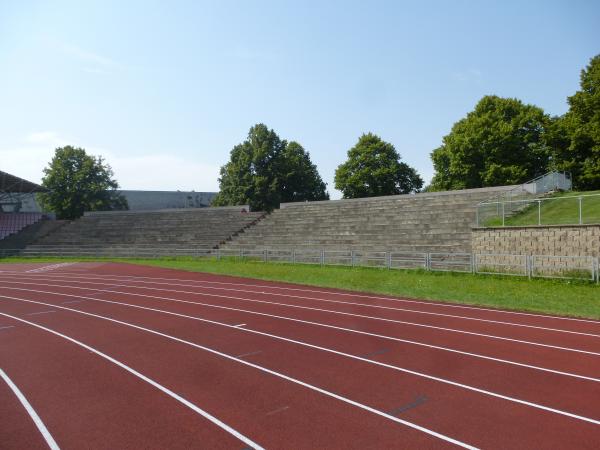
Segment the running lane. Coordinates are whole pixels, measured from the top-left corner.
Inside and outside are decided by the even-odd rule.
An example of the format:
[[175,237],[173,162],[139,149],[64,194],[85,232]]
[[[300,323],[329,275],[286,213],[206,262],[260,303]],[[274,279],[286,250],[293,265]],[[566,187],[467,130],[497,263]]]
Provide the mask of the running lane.
[[[253,362],[343,395],[382,411],[392,411],[411,421],[478,446],[511,448],[548,446],[558,443],[577,442],[578,446],[593,448],[598,441],[598,424],[512,402],[431,380],[312,349],[296,347],[284,342],[277,342],[263,336],[242,336],[241,330],[208,325],[191,325],[188,318],[168,318],[154,312],[140,311],[99,302],[86,301],[76,305],[78,309],[97,313],[165,332],[216,348],[225,353],[239,352],[240,357],[249,357]],[[90,333],[91,324],[82,330],[76,328],[88,318],[54,324],[73,333]],[[8,300],[5,306],[20,309],[23,305],[12,305]],[[44,316],[43,320],[53,321],[52,316]],[[152,348],[160,343],[152,339]],[[382,436],[388,433],[387,428],[381,430]],[[93,325],[95,329],[108,325]],[[45,294],[48,303],[51,294]],[[455,411],[464,411],[460,416]],[[58,296],[54,301],[63,300]],[[322,416],[314,416],[320,421]],[[117,351],[123,351],[121,345]]]
[[[66,276],[54,274],[48,277],[33,275],[26,276],[20,281],[63,280],[78,285],[120,287],[129,286],[139,289],[145,289],[187,295],[201,295],[207,298],[224,299],[230,302],[242,302],[274,308],[301,309],[305,311],[313,311],[335,313],[358,319],[387,321],[412,326],[418,325],[432,329],[441,329],[459,330],[469,333],[486,334],[513,339],[528,340],[556,346],[572,347],[593,352],[600,348],[600,323],[584,322],[586,331],[576,331],[568,328],[571,322],[530,324],[522,322],[520,318],[504,317],[500,320],[476,316],[459,311],[422,311],[412,306],[406,307],[395,304],[382,305],[380,301],[373,302],[340,300],[331,297],[325,298],[316,298],[296,292],[292,294],[273,293],[269,290],[259,292],[245,287],[207,286],[198,286],[194,283],[175,282],[126,279],[122,277],[105,277],[99,278],[79,276]],[[11,279],[4,275],[5,280]]]
[[[244,443],[147,383],[85,349],[54,335],[22,322],[0,315],[1,322],[12,326],[9,331],[0,334],[0,365],[11,378],[34,408],[61,449],[102,448],[176,448],[185,449],[197,447],[222,448],[242,448]],[[49,448],[29,418],[24,416],[25,410],[16,401],[0,379],[0,432],[2,449],[24,449]],[[43,311],[48,315],[65,316],[59,311],[50,314],[49,308],[31,307],[21,316],[28,321],[37,321],[43,314],[35,314]]]
[[[246,314],[246,318],[240,315],[240,323],[249,320],[260,325],[263,331],[275,331],[272,326],[291,330],[299,328],[290,324],[321,324],[320,328],[338,327],[373,338],[379,336],[411,342],[416,351],[422,351],[425,347],[413,343],[421,343],[485,356],[594,378],[599,378],[598,362],[600,357],[600,348],[594,347],[594,354],[583,352],[577,347],[567,347],[553,348],[533,340],[519,342],[509,337],[499,339],[489,335],[483,336],[455,329],[450,330],[353,316],[331,312],[266,304],[233,299],[228,296],[206,296],[202,293],[170,292],[163,287],[159,292],[150,288],[129,287],[112,284],[108,281],[102,282],[47,281],[47,279],[34,279],[27,282],[3,280],[4,292],[19,292],[19,290],[58,291],[74,296],[89,295],[108,299],[125,298],[138,304],[160,301],[164,304],[174,304],[178,301],[201,303],[198,307],[202,314],[219,320],[234,312]],[[461,366],[446,365],[444,360],[441,366],[460,371]],[[577,336],[581,341],[598,340],[585,336]]]
[[406,308],[421,311],[466,316],[483,319],[518,323],[528,325],[563,329],[578,332],[599,334],[600,321],[596,320],[561,317],[537,313],[528,313],[449,303],[401,298],[379,294],[360,293],[338,289],[307,286],[290,283],[265,281],[256,279],[183,271],[179,270],[119,263],[80,263],[75,266],[67,267],[51,271],[56,276],[71,275],[83,277],[87,279],[109,277],[140,282],[157,282],[180,283],[202,287],[208,286],[247,290],[284,295],[298,295],[306,297],[332,299],[337,301],[358,302],[381,306]]
[[[295,448],[381,448],[397,446],[399,442],[410,447],[437,448],[453,445],[447,441],[405,425],[393,416],[385,417],[313,389],[210,352],[130,327],[64,310],[53,313],[35,314],[42,311],[53,310],[50,306],[12,301],[2,298],[0,302],[0,312],[23,318],[57,331],[78,340],[113,357],[198,405],[266,448],[285,448],[291,445]],[[163,323],[163,329],[173,327],[174,323]],[[158,414],[166,413],[160,408],[155,408]],[[123,392],[123,400],[131,398]],[[244,446],[229,446],[238,449]],[[96,383],[98,378],[90,376]],[[153,314],[153,320],[160,318]],[[38,366],[43,369],[45,362]]]

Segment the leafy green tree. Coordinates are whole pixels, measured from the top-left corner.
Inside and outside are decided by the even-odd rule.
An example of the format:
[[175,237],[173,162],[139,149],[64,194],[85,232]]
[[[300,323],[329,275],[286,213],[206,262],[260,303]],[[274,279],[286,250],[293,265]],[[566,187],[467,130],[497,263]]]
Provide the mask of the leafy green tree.
[[250,129],[247,140],[233,148],[230,154],[230,161],[220,168],[220,191],[211,204],[215,206],[249,204],[253,210],[272,210],[282,202],[329,199],[325,186],[315,166],[310,160],[309,154],[297,143],[281,140],[274,131],[263,124],[257,124]]
[[369,133],[361,136],[355,146],[348,151],[348,160],[336,168],[335,179],[335,187],[342,192],[344,198],[357,198],[401,194],[419,191],[423,185],[423,181],[415,169],[400,161],[401,157],[392,144],[385,142],[379,136]]
[[113,178],[113,172],[109,165],[105,163],[102,157],[97,157],[87,154],[83,148],[75,148],[71,146],[56,148],[54,157],[45,169],[42,184],[49,191],[38,195],[43,207],[47,210],[54,211],[59,219],[74,219],[82,216],[84,211],[118,210],[127,209],[126,199],[116,191],[118,184]]
[[493,96],[485,96],[479,101],[474,110],[454,125],[450,133],[444,137],[442,146],[433,151],[431,155],[435,171],[430,190],[449,190],[513,184],[521,183],[546,172],[550,161],[550,151],[543,138],[544,133],[551,120],[539,107],[523,104],[520,100]]
[[553,167],[558,170],[564,170],[572,173],[574,187],[582,190],[600,189],[600,54],[591,59],[589,65],[581,71],[580,82],[580,90],[567,99],[571,109],[562,117],[554,119],[553,127],[546,139],[554,150],[553,161]]
[[328,200],[329,196],[326,190],[326,185],[319,174],[316,166],[310,159],[310,155],[299,143],[292,141],[286,145],[278,161],[278,177],[280,181],[280,186],[279,190],[282,202],[291,202],[317,200]]

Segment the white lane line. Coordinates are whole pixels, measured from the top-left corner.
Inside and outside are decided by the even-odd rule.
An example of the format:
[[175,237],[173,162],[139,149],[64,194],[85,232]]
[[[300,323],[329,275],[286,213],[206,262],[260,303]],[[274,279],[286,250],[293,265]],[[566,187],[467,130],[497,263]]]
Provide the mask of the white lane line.
[[[338,400],[392,421],[401,424],[437,438],[464,448],[475,450],[477,448],[470,445],[408,421],[390,415],[386,413],[318,387],[283,374],[218,351],[207,347],[150,329],[115,319],[66,307],[59,307],[70,311],[116,323],[166,338],[207,352],[221,357],[256,369],[260,371],[299,385],[327,396]],[[254,448],[261,449],[260,447],[222,422],[171,391],[124,364],[105,354],[81,342],[43,326],[5,313],[0,312],[0,314],[39,328],[64,338],[97,354],[116,364],[166,393],[197,412],[222,427]],[[21,299],[20,301],[42,304],[44,303]]]
[[337,292],[314,289],[304,288],[292,288],[287,286],[261,285],[245,283],[224,282],[201,280],[171,278],[122,275],[103,275],[91,274],[85,277],[77,276],[81,273],[73,272],[62,272],[59,274],[49,274],[48,276],[58,277],[73,276],[77,278],[92,279],[104,279],[108,277],[143,282],[139,280],[150,280],[177,281],[191,283],[212,284],[251,287],[261,289],[274,289],[315,293],[318,294],[335,295],[396,302],[405,303],[410,303],[427,306],[464,309],[478,312],[483,311],[511,315],[527,316],[550,320],[560,320],[577,322],[592,323],[600,326],[600,320],[555,316],[547,314],[541,314],[504,310],[477,306],[459,305],[433,301],[414,300],[380,296],[348,292]]
[[35,315],[51,313],[55,313],[57,311],[53,310],[49,310],[51,311],[44,311],[29,313],[26,315]]
[[10,325],[8,326],[4,326],[0,327],[0,330],[8,329],[16,327],[14,325]]
[[53,450],[60,450],[60,448],[52,436],[39,416],[24,395],[3,370],[0,367],[0,377],[4,380],[23,406],[33,421],[46,442],[49,448]]
[[[237,328],[228,324],[201,318],[159,309],[138,306],[125,303],[95,299],[90,300],[94,300],[156,312],[226,327],[300,345],[333,354],[391,369],[419,377],[475,392],[508,401],[588,422],[600,425],[600,421],[594,419],[524,400],[519,399],[483,389],[408,369],[374,360],[364,357],[350,354],[324,347],[259,331],[242,328]],[[92,313],[64,307],[60,308],[86,315],[116,322],[155,333],[164,336],[168,336],[161,333],[146,329],[142,327]],[[8,298],[19,301],[38,304],[45,304],[45,303],[31,300],[4,296],[2,294],[1,298]],[[190,343],[174,337],[169,336],[167,337],[186,343]],[[236,359],[240,357],[231,357]]]
[[[600,379],[572,373],[537,366],[460,350],[420,342],[348,328],[327,324],[265,313],[249,310],[197,302],[159,297],[143,296],[176,303],[181,303],[227,310],[283,320],[347,332],[399,342],[462,355],[516,366],[566,376],[597,382],[600,382]],[[144,309],[154,310],[154,309],[132,304],[118,302],[86,296],[60,293],[55,292],[18,288],[11,288],[15,290],[48,294],[72,297],[83,298],[89,300],[119,304]],[[13,298],[11,297],[0,295],[0,297]],[[223,325],[231,326],[228,323]]]
[[241,323],[234,326],[234,327],[238,328],[241,327],[246,326],[246,323]]
[[25,273],[37,273],[44,272],[57,269],[63,267],[69,266],[74,264],[76,263],[70,262],[64,262],[66,263],[61,263],[50,265],[44,266],[37,268],[29,270],[26,270]]
[[[196,405],[160,384],[121,362],[104,353],[77,340],[54,330],[38,324],[0,311],[0,315],[7,317],[40,329],[60,337],[69,341],[103,358],[120,367],[135,376],[148,383],[192,410],[234,436],[246,444],[257,450],[262,450],[262,447],[257,444],[217,418],[213,416]],[[70,309],[68,308],[60,307],[64,309]]]
[[[592,355],[600,357],[600,353],[584,350],[536,342],[517,339],[500,336],[443,327],[418,323],[350,313],[325,309],[257,300],[243,298],[216,294],[201,294],[197,293],[197,295],[237,300],[246,302],[264,304],[269,304],[299,309],[303,309],[340,315],[363,318],[371,320],[380,321],[431,329],[493,339],[522,344]],[[67,288],[100,292],[104,292],[127,295],[171,301],[177,301],[206,306],[242,311],[257,314],[259,313],[240,309],[232,308],[204,303],[187,301],[165,297],[112,290],[70,286],[42,283],[37,283],[37,286],[42,286]],[[2,286],[4,289],[36,292],[54,294],[58,293],[6,286]],[[9,284],[21,284],[30,285],[31,283],[12,282]],[[85,296],[73,295],[73,297],[82,298]],[[272,317],[282,317],[273,315]]]
[[[510,326],[537,329],[547,331],[600,338],[600,334],[589,333],[546,327],[479,318],[410,309],[368,304],[316,298],[304,296],[262,292],[225,288],[218,288],[205,286],[204,289],[212,289],[220,291],[230,291],[239,292],[247,294],[263,294],[321,302],[364,307],[427,315],[452,318],[455,319],[466,320]],[[110,285],[110,287],[125,287],[182,293],[196,295],[215,295],[204,292],[167,289],[152,287],[134,286],[125,284],[117,285],[106,283],[98,283],[90,281],[79,281],[69,280],[73,283],[97,285]],[[153,283],[141,281],[140,283],[174,286],[194,287],[195,286],[173,283]],[[267,302],[273,304],[294,306],[286,303]],[[118,280],[111,280],[107,278],[106,281],[120,281]],[[51,278],[49,281],[57,281]],[[14,282],[10,280],[7,282]]]

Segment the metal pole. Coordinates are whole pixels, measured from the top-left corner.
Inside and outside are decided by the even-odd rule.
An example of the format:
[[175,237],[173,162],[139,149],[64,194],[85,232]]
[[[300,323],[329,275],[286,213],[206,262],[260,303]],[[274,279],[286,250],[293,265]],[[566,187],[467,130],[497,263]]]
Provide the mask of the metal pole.
[[581,225],[583,223],[582,218],[582,197],[580,196],[578,197],[579,209],[579,224]]
[[321,266],[325,265],[324,264],[325,256],[325,252],[322,248],[321,253]]
[[295,263],[296,261],[296,251],[294,248],[292,251],[292,263]]
[[505,226],[505,204],[506,203],[502,202],[502,226]]
[[268,249],[264,249],[264,262],[268,262]]
[[351,254],[351,266],[354,267],[355,263],[354,251],[352,249]]
[[538,200],[538,225],[541,225],[541,200]]

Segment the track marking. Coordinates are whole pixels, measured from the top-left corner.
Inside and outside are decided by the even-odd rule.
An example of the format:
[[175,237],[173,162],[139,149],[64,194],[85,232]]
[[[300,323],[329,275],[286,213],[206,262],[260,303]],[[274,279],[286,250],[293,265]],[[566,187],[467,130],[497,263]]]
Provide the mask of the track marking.
[[[441,302],[405,299],[372,295],[362,293],[340,292],[300,288],[292,288],[287,286],[265,285],[260,285],[244,283],[223,282],[204,280],[185,279],[158,277],[132,276],[130,275],[102,275],[92,274],[86,277],[76,276],[81,274],[77,272],[62,272],[59,274],[48,274],[48,276],[58,277],[61,276],[75,276],[79,278],[104,279],[106,277],[112,277],[139,280],[143,279],[152,280],[180,281],[207,284],[213,284],[228,285],[252,287],[266,289],[275,289],[315,293],[319,294],[336,295],[397,302],[406,303],[412,303],[436,307],[443,307],[464,309],[476,311],[484,311],[496,313],[518,315],[536,317],[551,320],[560,320],[600,324],[599,320],[554,316],[546,314],[541,314],[497,309],[484,307],[452,304]],[[261,292],[267,294],[271,292]]]
[[262,353],[262,351],[258,350],[260,351],[257,351],[246,353],[239,355],[236,356],[236,358],[241,358],[245,357],[252,356]]
[[[209,289],[240,292],[247,294],[255,293],[286,297],[312,301],[364,307],[428,315],[491,323],[510,326],[537,329],[541,330],[600,338],[600,334],[589,333],[532,325],[516,323],[464,316],[401,308],[397,308],[378,305],[370,305],[368,304],[316,298],[303,296],[274,293],[268,293],[236,289],[205,287]],[[105,285],[109,285],[109,288],[120,287],[143,289],[198,295],[212,296],[217,295],[204,292],[189,291],[151,287],[147,288],[142,286],[133,286],[125,284],[117,285],[106,283],[98,283],[90,281],[69,281],[80,284]],[[296,306],[298,305],[284,303],[272,302],[261,300],[242,298],[237,298],[249,301],[263,302],[283,306]],[[153,284],[185,286],[190,287],[189,285],[162,283],[153,283]],[[44,281],[57,281],[52,279]],[[111,280],[107,279],[107,281],[117,281]],[[78,288],[73,285],[72,288]]]
[[405,405],[398,407],[388,413],[395,416],[413,408],[414,408],[423,404],[428,400],[425,396],[421,395],[418,395],[414,401]]
[[362,356],[365,358],[371,358],[375,356],[378,356],[385,353],[389,352],[389,349],[382,348],[382,349],[377,350]]
[[8,326],[4,326],[0,327],[0,330],[8,329],[16,327],[14,325],[10,325]]
[[[348,328],[327,324],[265,313],[242,309],[196,302],[158,297],[152,297],[166,301],[196,305],[234,311],[306,324],[373,337],[439,350],[492,361],[502,363],[513,365],[560,375],[572,377],[596,382],[600,382],[600,378],[595,378],[586,376],[537,366],[484,355],[416,341],[384,335]],[[158,311],[165,311],[131,304],[96,298],[71,294],[67,294],[54,292],[20,288],[8,288],[10,289],[30,292],[43,293],[62,296],[83,298],[89,300],[111,303],[143,309]],[[197,319],[226,326],[233,327],[232,325],[218,322],[211,321],[207,319]],[[534,345],[546,346],[546,344],[536,344]],[[13,298],[11,297],[0,295],[0,297]],[[145,298],[150,296],[141,295]],[[251,330],[240,328],[247,331]]]
[[[392,421],[401,424],[437,438],[464,448],[476,450],[473,446],[413,423],[390,415],[376,409],[310,384],[286,375],[201,345],[159,332],[154,330],[111,318],[65,307],[58,307],[63,309],[116,323],[153,334],[178,342],[239,363],[318,392],[324,395],[338,400]],[[156,387],[200,414],[254,448],[258,449],[262,448],[221,421],[180,396],[140,373],[111,357],[73,338],[51,329],[6,313],[0,312],[0,315],[20,321],[44,330],[70,341],[106,359]],[[21,299],[19,300],[34,303],[43,303]]]
[[289,409],[291,407],[287,406],[283,406],[283,407],[276,409],[265,414],[266,416],[270,416],[284,411]]
[[240,324],[235,325],[233,326],[237,328],[242,327],[247,325],[246,323],[242,323]]
[[37,273],[54,270],[63,267],[70,266],[77,263],[68,262],[64,262],[66,263],[60,263],[41,267],[29,270],[26,270],[25,273]]
[[[493,397],[565,416],[599,425],[600,421],[594,419],[523,400],[490,391],[439,377],[434,376],[355,355],[316,345],[263,332],[241,328],[237,328],[227,324],[196,317],[148,307],[138,307],[138,308],[185,318],[219,325],[245,332],[249,332],[300,345],[387,368],[457,387]],[[304,385],[305,383],[287,376],[212,349],[169,335],[133,324],[108,317],[71,308],[58,306],[59,308],[85,315],[106,320],[135,328],[205,350],[268,372],[294,381]],[[30,303],[48,305],[43,302],[0,295],[0,297]],[[111,303],[134,307],[138,306],[117,302],[95,299],[90,299]],[[1,311],[0,315],[7,315]],[[321,389],[313,386],[311,387]]]
[[186,399],[132,368],[104,353],[75,339],[54,330],[38,324],[0,311],[0,315],[7,317],[40,329],[55,335],[73,343],[105,359],[144,381],[153,386],[184,405],[229,433],[253,448],[259,450],[263,448],[234,429]]
[[44,311],[29,313],[26,315],[37,315],[41,314],[54,313],[58,311],[52,310],[48,311]]
[[60,448],[48,430],[39,416],[23,394],[3,370],[0,367],[0,377],[4,380],[23,406],[33,421],[46,442],[48,446],[51,450],[60,450]]
[[[380,321],[432,329],[500,340],[511,342],[585,354],[600,356],[600,353],[596,352],[529,341],[482,333],[468,331],[419,323],[396,320],[337,311],[297,305],[282,304],[271,302],[214,294],[197,294],[205,296],[237,300],[254,303],[258,303],[273,304],[291,308],[312,310],[316,311]],[[230,307],[170,298],[129,292],[101,289],[38,283],[36,284],[40,286],[45,286],[84,290],[119,294],[192,304],[217,308],[226,309],[254,314],[293,320],[284,316],[274,315]],[[27,291],[52,294],[58,293],[46,291],[12,287],[6,286],[0,286],[5,289]],[[14,282],[8,282],[11,284],[23,284],[30,285],[30,283]],[[71,295],[69,296],[80,298],[88,298],[88,297],[77,295]],[[313,323],[315,322],[299,321],[306,323]]]

